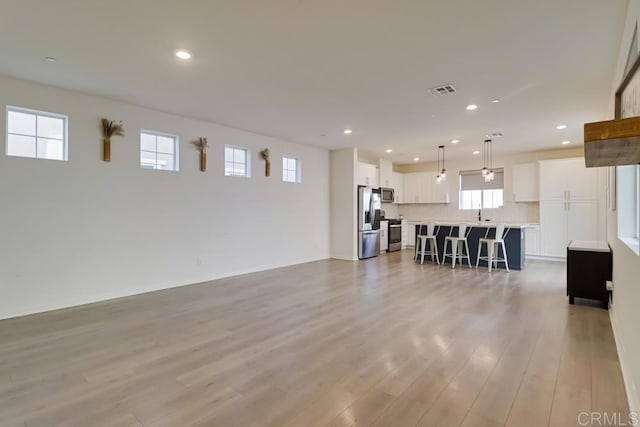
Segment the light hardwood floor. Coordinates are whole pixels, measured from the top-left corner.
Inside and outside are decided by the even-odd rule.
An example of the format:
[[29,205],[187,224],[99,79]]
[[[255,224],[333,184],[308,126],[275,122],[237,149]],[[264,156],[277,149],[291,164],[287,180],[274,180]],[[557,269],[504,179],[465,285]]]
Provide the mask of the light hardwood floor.
[[569,306],[564,291],[564,264],[531,261],[524,271],[499,272],[414,263],[408,250],[360,262],[326,260],[0,322],[0,426],[310,426],[319,425],[342,426],[575,426],[580,411],[628,412],[627,403],[607,311],[584,305]]

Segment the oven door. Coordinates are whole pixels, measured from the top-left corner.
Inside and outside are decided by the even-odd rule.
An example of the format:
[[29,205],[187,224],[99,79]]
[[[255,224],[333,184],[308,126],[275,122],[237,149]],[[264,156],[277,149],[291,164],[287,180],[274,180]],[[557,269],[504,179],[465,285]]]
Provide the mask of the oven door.
[[388,250],[389,252],[401,250],[402,228],[401,224],[395,224],[389,226],[388,239]]

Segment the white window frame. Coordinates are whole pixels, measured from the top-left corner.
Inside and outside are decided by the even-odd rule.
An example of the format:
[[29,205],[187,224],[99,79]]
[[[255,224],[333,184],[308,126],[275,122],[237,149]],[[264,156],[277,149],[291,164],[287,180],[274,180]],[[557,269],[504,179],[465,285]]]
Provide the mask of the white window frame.
[[[294,156],[284,155],[282,158],[283,163],[282,166],[282,181],[288,183],[301,183],[301,162],[300,158]],[[285,160],[295,160],[295,169],[293,170],[284,167]],[[295,180],[290,180],[285,178],[285,171],[291,171],[295,172]]]
[[[476,170],[460,171],[458,182],[458,206],[459,210],[498,209],[504,207],[504,172],[503,168],[495,169],[498,179],[502,179],[502,188],[483,188],[484,179],[483,179],[481,170]],[[500,191],[502,195],[502,204],[495,206],[494,205],[486,206],[489,192]],[[473,195],[479,196],[480,202],[479,206],[473,204],[470,206],[464,206],[463,200],[465,195]],[[468,180],[465,185],[470,187],[463,191],[463,175],[471,178],[471,185]],[[480,180],[479,184],[475,181]],[[497,181],[494,184],[501,182]],[[491,200],[493,203],[493,196]]]
[[[145,129],[140,129],[140,145],[139,149],[140,159],[140,167],[141,169],[166,171],[177,172],[179,171],[179,138],[177,135],[161,132]],[[169,138],[173,139],[174,143],[174,149],[173,158],[174,168],[157,168],[157,156],[158,152],[157,145],[157,137],[162,137]],[[143,151],[147,153],[152,153],[151,151],[142,149],[142,133],[156,137],[156,148],[155,152],[156,158],[156,167],[144,167],[142,164],[142,155]],[[162,154],[171,154],[169,153],[159,152]]]
[[[227,177],[251,178],[251,151],[249,148],[240,146],[232,145],[224,145],[225,150],[223,156],[224,166],[223,164],[224,175]],[[232,160],[228,162],[226,155],[227,149],[238,150],[244,151],[245,153],[244,174],[228,173],[226,167],[227,163],[236,164],[241,164]]]
[[[504,189],[479,189],[475,190],[459,190],[459,210],[471,210],[484,209],[482,210],[489,209],[501,209],[504,205]],[[472,191],[480,191],[480,207],[475,206],[467,207],[463,207],[463,193]],[[484,193],[490,191],[502,191],[503,195],[503,201],[502,205],[496,206],[485,206],[485,201],[486,193]]]
[[[11,157],[31,158],[43,160],[68,161],[68,116],[66,115],[28,108],[7,105],[5,115],[6,132],[5,133],[5,155]],[[62,140],[63,146],[63,159],[57,159],[45,157],[38,157],[38,147],[37,149],[38,132],[37,121],[39,116],[63,120],[63,136]],[[9,131],[9,113],[12,112],[35,115],[36,117],[36,122],[35,135],[26,135],[11,133]],[[31,137],[36,139],[35,153],[36,153],[35,157],[14,155],[15,154],[9,154],[9,134]],[[56,139],[54,138],[44,138],[47,139]]]
[[[616,168],[617,177],[616,182],[617,187],[616,192],[618,198],[617,205],[617,209],[618,239],[631,249],[636,255],[640,255],[640,164],[633,166],[623,166],[627,168],[635,167],[633,179],[629,179],[629,169],[626,170],[624,179],[620,174],[620,170]],[[635,199],[633,203],[628,203],[631,197]],[[623,188],[620,188],[621,184]]]

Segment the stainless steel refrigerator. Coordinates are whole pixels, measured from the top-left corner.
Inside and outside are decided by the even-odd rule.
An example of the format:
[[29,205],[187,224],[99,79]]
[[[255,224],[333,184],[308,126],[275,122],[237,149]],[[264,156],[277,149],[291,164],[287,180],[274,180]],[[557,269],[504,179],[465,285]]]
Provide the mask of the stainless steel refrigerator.
[[381,198],[380,190],[376,188],[363,186],[358,186],[358,258],[363,259],[378,256],[380,252],[380,220]]

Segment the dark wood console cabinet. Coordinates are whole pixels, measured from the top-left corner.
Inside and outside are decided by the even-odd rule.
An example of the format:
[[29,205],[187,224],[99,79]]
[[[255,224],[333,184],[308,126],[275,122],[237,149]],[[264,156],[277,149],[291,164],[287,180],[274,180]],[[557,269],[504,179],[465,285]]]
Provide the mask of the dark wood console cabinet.
[[590,241],[571,241],[567,249],[567,294],[569,297],[569,303],[574,304],[574,297],[599,300],[604,308],[608,310],[609,294],[606,288],[606,281],[612,279],[612,253],[610,248],[607,243]]

